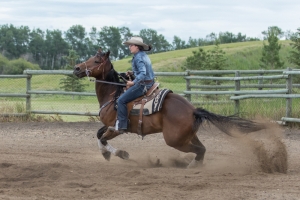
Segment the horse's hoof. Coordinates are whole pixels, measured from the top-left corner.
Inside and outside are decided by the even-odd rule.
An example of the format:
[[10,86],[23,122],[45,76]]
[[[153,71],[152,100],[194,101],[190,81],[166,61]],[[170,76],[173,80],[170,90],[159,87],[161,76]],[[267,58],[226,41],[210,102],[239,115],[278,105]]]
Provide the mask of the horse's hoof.
[[128,160],[129,158],[129,154],[125,151],[121,150],[117,150],[115,155],[123,159]]
[[108,161],[110,161],[111,153],[112,152],[106,151],[102,153],[103,157]]
[[203,166],[203,161],[201,160],[202,161],[198,161],[194,159],[193,159],[189,165],[186,167],[189,169],[195,168]]

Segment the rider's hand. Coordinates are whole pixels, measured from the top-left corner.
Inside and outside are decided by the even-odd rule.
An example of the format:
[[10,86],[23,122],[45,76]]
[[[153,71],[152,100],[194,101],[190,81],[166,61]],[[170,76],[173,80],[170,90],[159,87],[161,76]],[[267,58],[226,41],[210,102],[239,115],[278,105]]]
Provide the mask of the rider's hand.
[[126,89],[127,89],[134,85],[134,82],[132,81],[127,81],[126,85]]
[[132,75],[133,75],[133,72],[131,71],[127,71],[126,74],[127,76]]

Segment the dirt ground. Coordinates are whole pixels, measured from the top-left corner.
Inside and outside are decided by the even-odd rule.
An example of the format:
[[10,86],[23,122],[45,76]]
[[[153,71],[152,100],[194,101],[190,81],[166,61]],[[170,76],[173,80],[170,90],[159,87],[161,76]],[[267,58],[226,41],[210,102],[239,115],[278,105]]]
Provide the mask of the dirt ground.
[[221,199],[235,200],[246,199],[294,199],[300,199],[300,131],[274,126],[270,129],[238,138],[231,137],[212,127],[205,126],[200,128],[198,134],[200,139],[207,149],[203,167],[194,169],[185,168],[194,155],[180,152],[166,145],[161,133],[147,136],[143,139],[135,134],[124,134],[114,139],[109,143],[116,148],[126,150],[130,155],[130,160],[123,160],[114,156],[108,162],[103,158],[97,146],[96,132],[102,126],[100,122],[65,123],[61,122],[31,122],[27,123],[7,122],[0,124],[0,199],[16,200],[81,199],[206,199],[210,200]]

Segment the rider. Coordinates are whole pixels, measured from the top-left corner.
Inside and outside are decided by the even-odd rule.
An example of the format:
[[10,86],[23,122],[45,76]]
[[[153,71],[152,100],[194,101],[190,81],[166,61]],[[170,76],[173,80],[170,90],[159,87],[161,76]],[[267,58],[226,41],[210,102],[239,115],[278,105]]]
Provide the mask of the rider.
[[136,78],[132,81],[127,81],[126,88],[128,89],[117,99],[117,119],[115,127],[109,126],[107,131],[113,132],[117,135],[122,133],[127,132],[128,124],[128,117],[127,104],[137,98],[145,94],[151,87],[154,83],[154,74],[151,62],[148,56],[144,51],[150,51],[153,47],[144,43],[142,38],[136,36],[123,43],[124,44],[129,46],[130,52],[134,55],[132,61],[131,60],[132,66],[132,71],[127,71],[126,75],[134,74]]

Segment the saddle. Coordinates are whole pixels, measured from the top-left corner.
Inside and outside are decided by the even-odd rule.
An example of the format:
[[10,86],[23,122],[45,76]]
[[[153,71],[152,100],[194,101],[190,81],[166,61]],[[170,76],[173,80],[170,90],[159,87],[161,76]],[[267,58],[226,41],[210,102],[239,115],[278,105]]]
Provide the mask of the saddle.
[[160,90],[158,86],[159,86],[159,83],[154,83],[152,87],[148,90],[146,94],[132,101],[127,104],[128,114],[131,115],[138,115],[139,117],[137,131],[138,134],[143,136],[142,131],[142,123],[143,115],[150,115],[154,113],[159,111],[162,106],[162,103],[165,97],[168,93],[173,91],[166,89]]
[[[136,99],[128,104],[126,105],[131,109],[129,110],[128,110],[131,115],[137,115],[141,112],[136,112],[140,110],[141,110],[144,115],[148,115],[152,113],[153,112],[148,112],[146,111],[144,112],[143,108],[146,103],[151,101],[153,99],[158,95],[160,91],[158,85],[159,87],[159,83],[154,83],[152,87],[148,90],[146,94]],[[132,107],[131,108],[131,103],[133,103]],[[130,104],[130,108],[129,106]]]

